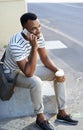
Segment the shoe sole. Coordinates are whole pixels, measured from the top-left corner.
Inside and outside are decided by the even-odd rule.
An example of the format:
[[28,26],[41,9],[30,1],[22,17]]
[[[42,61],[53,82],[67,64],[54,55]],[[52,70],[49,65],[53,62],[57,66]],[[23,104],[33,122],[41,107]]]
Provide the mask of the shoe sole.
[[36,124],[36,128],[37,127],[41,130],[43,130],[40,126]]
[[[39,129],[43,130],[37,123],[36,125]],[[52,123],[49,121],[52,126],[53,126],[54,130],[56,130]]]
[[77,122],[78,123],[71,122],[67,122],[69,121],[57,119],[57,121],[68,124],[73,125],[77,125],[79,123]]

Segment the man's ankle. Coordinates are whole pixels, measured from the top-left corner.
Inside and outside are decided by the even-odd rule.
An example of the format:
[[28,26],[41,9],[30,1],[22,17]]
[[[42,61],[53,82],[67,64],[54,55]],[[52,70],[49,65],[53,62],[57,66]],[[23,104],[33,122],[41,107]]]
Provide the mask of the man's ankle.
[[61,109],[63,110],[59,110],[58,113],[60,115],[64,116],[68,115],[68,114],[65,109]]
[[38,115],[37,113],[37,118],[40,122],[46,120],[46,118],[44,114],[43,113],[39,113]]

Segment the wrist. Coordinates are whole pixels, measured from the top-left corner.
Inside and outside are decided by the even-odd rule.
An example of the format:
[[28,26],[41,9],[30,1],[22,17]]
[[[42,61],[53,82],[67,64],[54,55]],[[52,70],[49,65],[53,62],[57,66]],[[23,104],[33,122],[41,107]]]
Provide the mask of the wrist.
[[55,75],[59,74],[58,75],[60,74],[61,76],[64,75],[64,70],[62,69],[58,69],[55,73]]
[[37,51],[38,47],[37,49],[37,46],[32,46],[32,50],[35,51]]

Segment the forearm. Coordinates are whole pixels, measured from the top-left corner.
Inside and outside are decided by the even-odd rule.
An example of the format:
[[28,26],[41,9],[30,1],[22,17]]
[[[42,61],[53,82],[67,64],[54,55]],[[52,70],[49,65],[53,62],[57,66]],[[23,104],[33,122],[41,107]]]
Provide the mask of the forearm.
[[29,59],[27,63],[25,65],[24,72],[26,76],[31,77],[34,73],[36,67],[37,59],[37,47],[32,47]]
[[59,69],[53,62],[49,57],[45,57],[47,58],[43,61],[42,60],[43,63],[46,67],[54,72],[55,72]]

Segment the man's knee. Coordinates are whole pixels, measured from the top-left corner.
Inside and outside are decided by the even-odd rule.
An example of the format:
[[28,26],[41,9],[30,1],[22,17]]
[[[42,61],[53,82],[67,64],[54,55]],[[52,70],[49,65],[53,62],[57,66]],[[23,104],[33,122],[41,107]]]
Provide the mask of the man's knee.
[[40,78],[35,76],[34,75],[33,81],[31,86],[33,86],[31,87],[37,90],[41,91],[42,87],[42,82]]
[[54,87],[57,87],[55,88],[59,87],[63,88],[66,84],[66,82],[65,81],[61,82],[56,82],[58,81],[54,80]]

